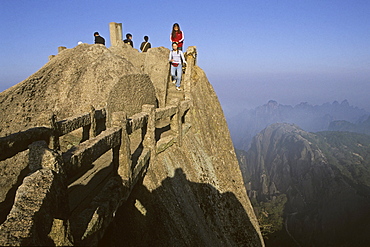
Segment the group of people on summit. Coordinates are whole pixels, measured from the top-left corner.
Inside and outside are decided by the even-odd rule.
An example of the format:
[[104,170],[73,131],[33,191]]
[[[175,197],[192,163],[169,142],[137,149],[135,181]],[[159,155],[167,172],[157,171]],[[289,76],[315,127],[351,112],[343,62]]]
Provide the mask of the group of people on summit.
[[[181,80],[182,74],[182,65],[186,63],[183,52],[184,32],[180,30],[180,27],[178,23],[174,23],[172,29],[170,36],[170,40],[172,44],[172,49],[169,55],[169,61],[171,65],[171,75],[172,81],[175,85],[177,90],[180,91]],[[148,36],[144,36],[144,40],[141,44],[140,49],[143,52],[147,52],[151,48],[151,44]],[[97,32],[94,33],[95,40],[95,44],[101,44],[105,45],[105,39]],[[132,34],[127,33],[124,43],[131,45],[131,47],[135,47],[134,46],[132,38]]]

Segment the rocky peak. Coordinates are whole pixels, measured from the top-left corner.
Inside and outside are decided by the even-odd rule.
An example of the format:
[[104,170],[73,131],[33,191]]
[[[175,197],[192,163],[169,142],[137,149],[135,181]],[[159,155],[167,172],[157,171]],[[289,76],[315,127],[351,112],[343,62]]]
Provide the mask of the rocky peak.
[[[344,244],[352,245],[360,241],[365,241],[364,225],[368,226],[370,218],[368,211],[370,204],[368,197],[370,190],[370,161],[367,153],[370,146],[370,137],[354,133],[342,132],[330,132],[308,133],[296,126],[289,124],[272,124],[262,131],[254,138],[245,159],[250,168],[242,168],[246,181],[250,188],[249,195],[253,198],[262,226],[274,222],[276,234],[273,238],[282,240],[287,235],[288,242],[278,244],[283,245],[288,244],[306,246],[318,245],[319,246]],[[366,224],[363,217],[367,219]]]
[[[53,219],[53,208],[43,204],[39,196],[37,201],[41,208],[47,207],[48,225],[40,233],[31,233],[37,235],[36,243],[48,243],[48,245],[59,243],[54,241],[68,237],[68,241],[62,244],[73,244],[72,234],[76,241],[88,241],[95,227],[102,227],[98,217],[116,217],[107,229],[100,245],[122,245],[124,243],[130,246],[264,246],[259,227],[244,186],[243,181],[222,110],[217,96],[203,71],[197,66],[193,66],[190,78],[183,79],[192,83],[187,96],[192,99],[192,106],[185,118],[190,118],[185,121],[190,124],[185,129],[182,144],[172,142],[166,151],[160,152],[151,160],[145,176],[132,191],[127,201],[120,208],[109,208],[111,205],[105,201],[120,201],[121,198],[111,198],[109,192],[115,191],[113,186],[109,190],[102,190],[98,194],[104,194],[98,201],[103,203],[97,206],[93,199],[92,204],[92,213],[84,208],[80,210],[86,214],[77,215],[90,224],[69,227],[68,211],[63,222]],[[144,54],[118,42],[111,49],[101,45],[79,44],[77,47],[64,50],[53,58],[43,67],[29,78],[0,94],[0,114],[5,117],[0,118],[0,137],[35,126],[48,126],[51,113],[56,113],[59,120],[89,112],[92,105],[95,108],[107,108],[107,118],[114,112],[125,111],[128,117],[140,112],[144,104],[163,107],[172,102],[168,99],[168,48],[152,48]],[[7,178],[1,181],[1,206],[7,207],[13,216],[23,214],[12,214],[24,205],[20,205],[11,211],[8,204],[23,191],[36,191],[28,189],[35,179],[25,179],[29,177],[29,151],[27,150],[9,159],[0,162],[0,175]],[[2,231],[0,243],[8,243],[6,236],[13,236],[11,231]],[[50,186],[53,186],[53,173],[41,173],[50,178]],[[154,126],[156,133],[169,127]],[[185,95],[180,93],[174,96],[183,99]],[[45,187],[45,195],[52,192]],[[1,229],[9,229],[9,227],[0,225]],[[30,226],[34,221],[31,219],[27,221]],[[165,133],[171,135],[171,128]],[[23,189],[16,194],[18,187]],[[8,215],[3,211],[1,216]],[[18,236],[21,239],[29,236]],[[16,236],[13,239],[16,242],[18,240]],[[105,233],[99,232],[100,237]],[[27,185],[22,180],[28,181]]]

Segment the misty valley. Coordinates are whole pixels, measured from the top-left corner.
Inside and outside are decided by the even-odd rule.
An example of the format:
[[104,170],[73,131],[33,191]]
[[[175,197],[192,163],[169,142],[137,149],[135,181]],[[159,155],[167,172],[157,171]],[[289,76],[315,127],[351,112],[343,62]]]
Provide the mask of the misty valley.
[[267,104],[241,113],[228,121],[229,126],[247,191],[259,222],[266,246],[367,246],[370,240],[368,232],[370,225],[370,113],[350,105],[348,101],[328,103],[316,107],[305,102],[295,106],[281,105],[271,100]]

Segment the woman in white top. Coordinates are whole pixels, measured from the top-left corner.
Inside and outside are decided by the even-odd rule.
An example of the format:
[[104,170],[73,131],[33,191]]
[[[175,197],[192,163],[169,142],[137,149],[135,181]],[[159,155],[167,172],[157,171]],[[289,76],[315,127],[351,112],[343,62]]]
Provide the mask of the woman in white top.
[[172,50],[169,55],[169,60],[171,63],[171,76],[172,82],[176,84],[176,88],[179,92],[181,90],[180,88],[182,72],[182,63],[186,63],[184,56],[182,51],[178,49],[178,45],[177,42],[173,42],[172,45]]

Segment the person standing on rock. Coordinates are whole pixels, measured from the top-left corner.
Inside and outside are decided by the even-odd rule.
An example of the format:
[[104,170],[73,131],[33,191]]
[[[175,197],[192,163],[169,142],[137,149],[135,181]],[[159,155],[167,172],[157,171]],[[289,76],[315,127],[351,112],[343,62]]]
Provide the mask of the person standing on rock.
[[178,23],[174,23],[173,26],[172,31],[170,36],[170,40],[173,44],[173,42],[177,42],[178,44],[178,50],[183,50],[184,32],[180,30],[179,24]]
[[141,44],[140,49],[142,52],[147,52],[148,49],[151,48],[151,43],[148,42],[149,38],[148,36],[144,36],[144,40]]
[[124,43],[126,43],[132,46],[133,47],[134,47],[132,39],[132,35],[129,33],[126,34],[126,40],[125,38]]
[[173,83],[175,83],[176,87],[176,88],[179,92],[181,90],[180,88],[182,73],[182,62],[186,64],[186,63],[182,50],[180,50],[179,51],[177,42],[173,42],[172,45],[172,51],[170,51],[169,58],[170,64],[171,62],[171,78]]
[[100,36],[98,32],[95,32],[94,34],[95,40],[95,44],[101,44],[105,45],[105,40],[104,38]]

